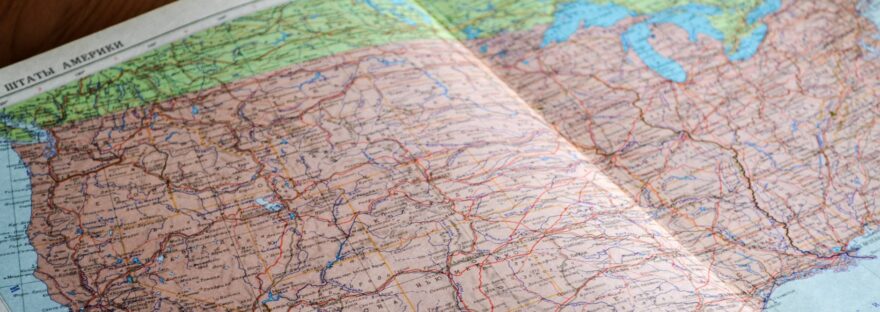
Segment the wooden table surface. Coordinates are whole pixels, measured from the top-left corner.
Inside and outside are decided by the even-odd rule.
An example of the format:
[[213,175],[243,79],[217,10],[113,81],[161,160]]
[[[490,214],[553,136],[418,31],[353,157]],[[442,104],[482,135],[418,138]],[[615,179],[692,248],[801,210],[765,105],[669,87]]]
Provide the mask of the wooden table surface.
[[173,0],[0,0],[0,68],[38,54],[144,13],[168,3]]

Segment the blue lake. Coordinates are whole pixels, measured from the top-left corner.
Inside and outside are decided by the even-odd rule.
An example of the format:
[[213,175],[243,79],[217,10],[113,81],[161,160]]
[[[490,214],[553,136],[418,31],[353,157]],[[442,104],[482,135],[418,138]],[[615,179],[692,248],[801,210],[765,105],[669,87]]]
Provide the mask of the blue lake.
[[557,8],[552,25],[545,31],[543,40],[542,47],[548,46],[552,43],[564,42],[570,38],[582,24],[584,28],[597,27],[608,27],[612,26],[624,18],[636,16],[637,15],[623,7],[612,4],[595,4],[585,1],[578,1],[569,3],[562,4]]
[[876,257],[872,259],[858,259],[855,265],[843,271],[828,270],[819,272],[806,278],[796,279],[786,282],[774,289],[766,305],[765,311],[783,312],[792,311],[880,311],[880,231],[876,231],[858,238],[849,243],[848,249],[858,249],[857,255],[864,257]]
[[66,311],[67,309],[50,299],[46,285],[32,274],[37,265],[37,255],[31,245],[26,233],[31,213],[31,191],[29,173],[17,154],[11,147],[9,142],[0,140],[0,264],[0,297],[11,311]]
[[[724,34],[711,24],[709,17],[724,13],[720,8],[706,5],[690,4],[671,8],[648,16],[645,20],[629,27],[619,38],[626,52],[632,49],[645,65],[666,79],[677,82],[683,82],[688,78],[685,69],[675,61],[657,52],[649,42],[654,38],[652,26],[662,24],[673,24],[688,32],[690,42],[696,42],[700,34],[719,41],[724,41]],[[635,12],[630,11],[624,7],[612,4],[595,4],[586,0],[581,0],[560,5],[555,14],[553,22],[544,34],[541,47],[545,47],[568,40],[579,27],[611,27],[626,18],[637,16]],[[779,10],[781,0],[767,0],[747,14],[747,23],[754,28],[751,33],[741,39],[737,48],[726,47],[724,52],[731,61],[741,61],[749,59],[756,53],[768,30],[766,25],[757,23],[765,17]]]
[[283,207],[280,203],[274,202],[271,201],[271,196],[267,196],[266,198],[257,198],[256,197],[255,202],[271,212],[275,212],[279,211],[284,208]]
[[622,40],[625,52],[632,49],[647,66],[665,78],[677,82],[684,82],[687,76],[686,72],[682,66],[673,60],[664,56],[657,52],[649,42],[648,39],[653,37],[649,25],[643,23],[639,23],[629,28],[622,36]]

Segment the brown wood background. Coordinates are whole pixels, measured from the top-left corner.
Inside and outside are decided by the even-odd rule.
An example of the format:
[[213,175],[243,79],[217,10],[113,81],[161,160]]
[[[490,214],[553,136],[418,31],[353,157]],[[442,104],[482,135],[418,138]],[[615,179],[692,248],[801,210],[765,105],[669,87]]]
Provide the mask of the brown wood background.
[[173,1],[174,0],[0,0],[0,68],[98,31],[144,13]]

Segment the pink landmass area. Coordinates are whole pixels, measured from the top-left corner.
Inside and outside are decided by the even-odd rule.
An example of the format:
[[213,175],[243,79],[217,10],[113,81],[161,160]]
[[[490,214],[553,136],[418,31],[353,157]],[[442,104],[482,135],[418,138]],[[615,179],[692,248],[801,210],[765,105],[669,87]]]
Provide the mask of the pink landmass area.
[[616,27],[581,29],[566,42],[539,49],[545,27],[468,43],[474,52],[481,54],[497,74],[629,194],[719,278],[753,300],[757,307],[779,281],[825,268],[840,268],[851,263],[853,252],[846,247],[849,241],[878,225],[878,171],[880,160],[877,96],[880,72],[876,57],[865,46],[879,46],[874,25],[857,14],[855,1],[785,1],[780,11],[765,19],[769,30],[756,55],[745,61],[730,61],[719,41],[704,36],[691,43],[685,31],[669,23],[654,27],[653,48],[682,65],[689,75],[685,83],[670,82],[645,66],[633,51],[624,51],[619,37],[633,21],[624,21]]
[[49,143],[16,146],[32,173],[33,215],[28,233],[39,257],[36,275],[48,284],[53,299],[76,310],[390,310],[545,310],[618,308],[624,310],[749,310],[749,306],[682,247],[549,126],[463,47],[452,42],[424,41],[370,48],[317,60],[154,105],[52,129]]

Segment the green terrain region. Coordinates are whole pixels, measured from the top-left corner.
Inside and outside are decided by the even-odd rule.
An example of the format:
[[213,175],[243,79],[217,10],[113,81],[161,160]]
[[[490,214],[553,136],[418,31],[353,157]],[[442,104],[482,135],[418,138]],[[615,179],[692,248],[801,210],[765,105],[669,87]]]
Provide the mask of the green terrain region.
[[[0,109],[0,139],[10,139],[17,142],[31,142],[37,139],[38,129],[68,124],[166,100],[307,61],[359,48],[410,40],[431,38],[464,40],[490,37],[503,32],[528,30],[540,25],[552,23],[557,6],[574,1],[520,1],[512,0],[490,1],[456,0],[381,0],[333,1],[309,0],[295,2],[236,19],[200,32],[74,82]],[[686,4],[702,4],[720,8],[720,13],[709,16],[710,23],[725,35],[725,41],[737,42],[738,38],[751,32],[753,25],[747,24],[745,16],[761,3],[757,0],[674,0],[660,1],[638,0],[593,0],[596,4],[612,3],[622,6],[637,14],[648,15]]]
[[333,1],[311,0],[294,2],[233,20],[194,34],[186,39],[163,46],[128,61],[18,103],[0,109],[0,139],[10,139],[17,142],[32,142],[37,139],[37,129],[67,124],[162,101],[184,94],[195,92],[310,60],[354,49],[387,43],[426,38],[454,39],[414,3],[385,0],[361,1]]
[[[577,1],[540,1],[519,1],[515,0],[483,1],[456,0],[444,1],[421,1],[422,5],[453,33],[460,39],[474,39],[492,37],[501,32],[524,31],[539,25],[549,24],[553,21],[556,8],[564,4]],[[755,27],[747,22],[747,15],[760,5],[763,0],[579,0],[600,4],[615,4],[639,15],[651,15],[685,5],[696,4],[717,8],[720,12],[706,17],[711,24],[724,35],[726,47],[736,47],[741,38],[750,34]]]
[[572,1],[520,1],[516,0],[484,1],[451,0],[447,1],[435,0],[416,0],[453,34],[460,39],[471,39],[488,38],[503,32],[509,32],[527,30],[539,25],[548,24],[553,21],[555,8],[558,4]]

